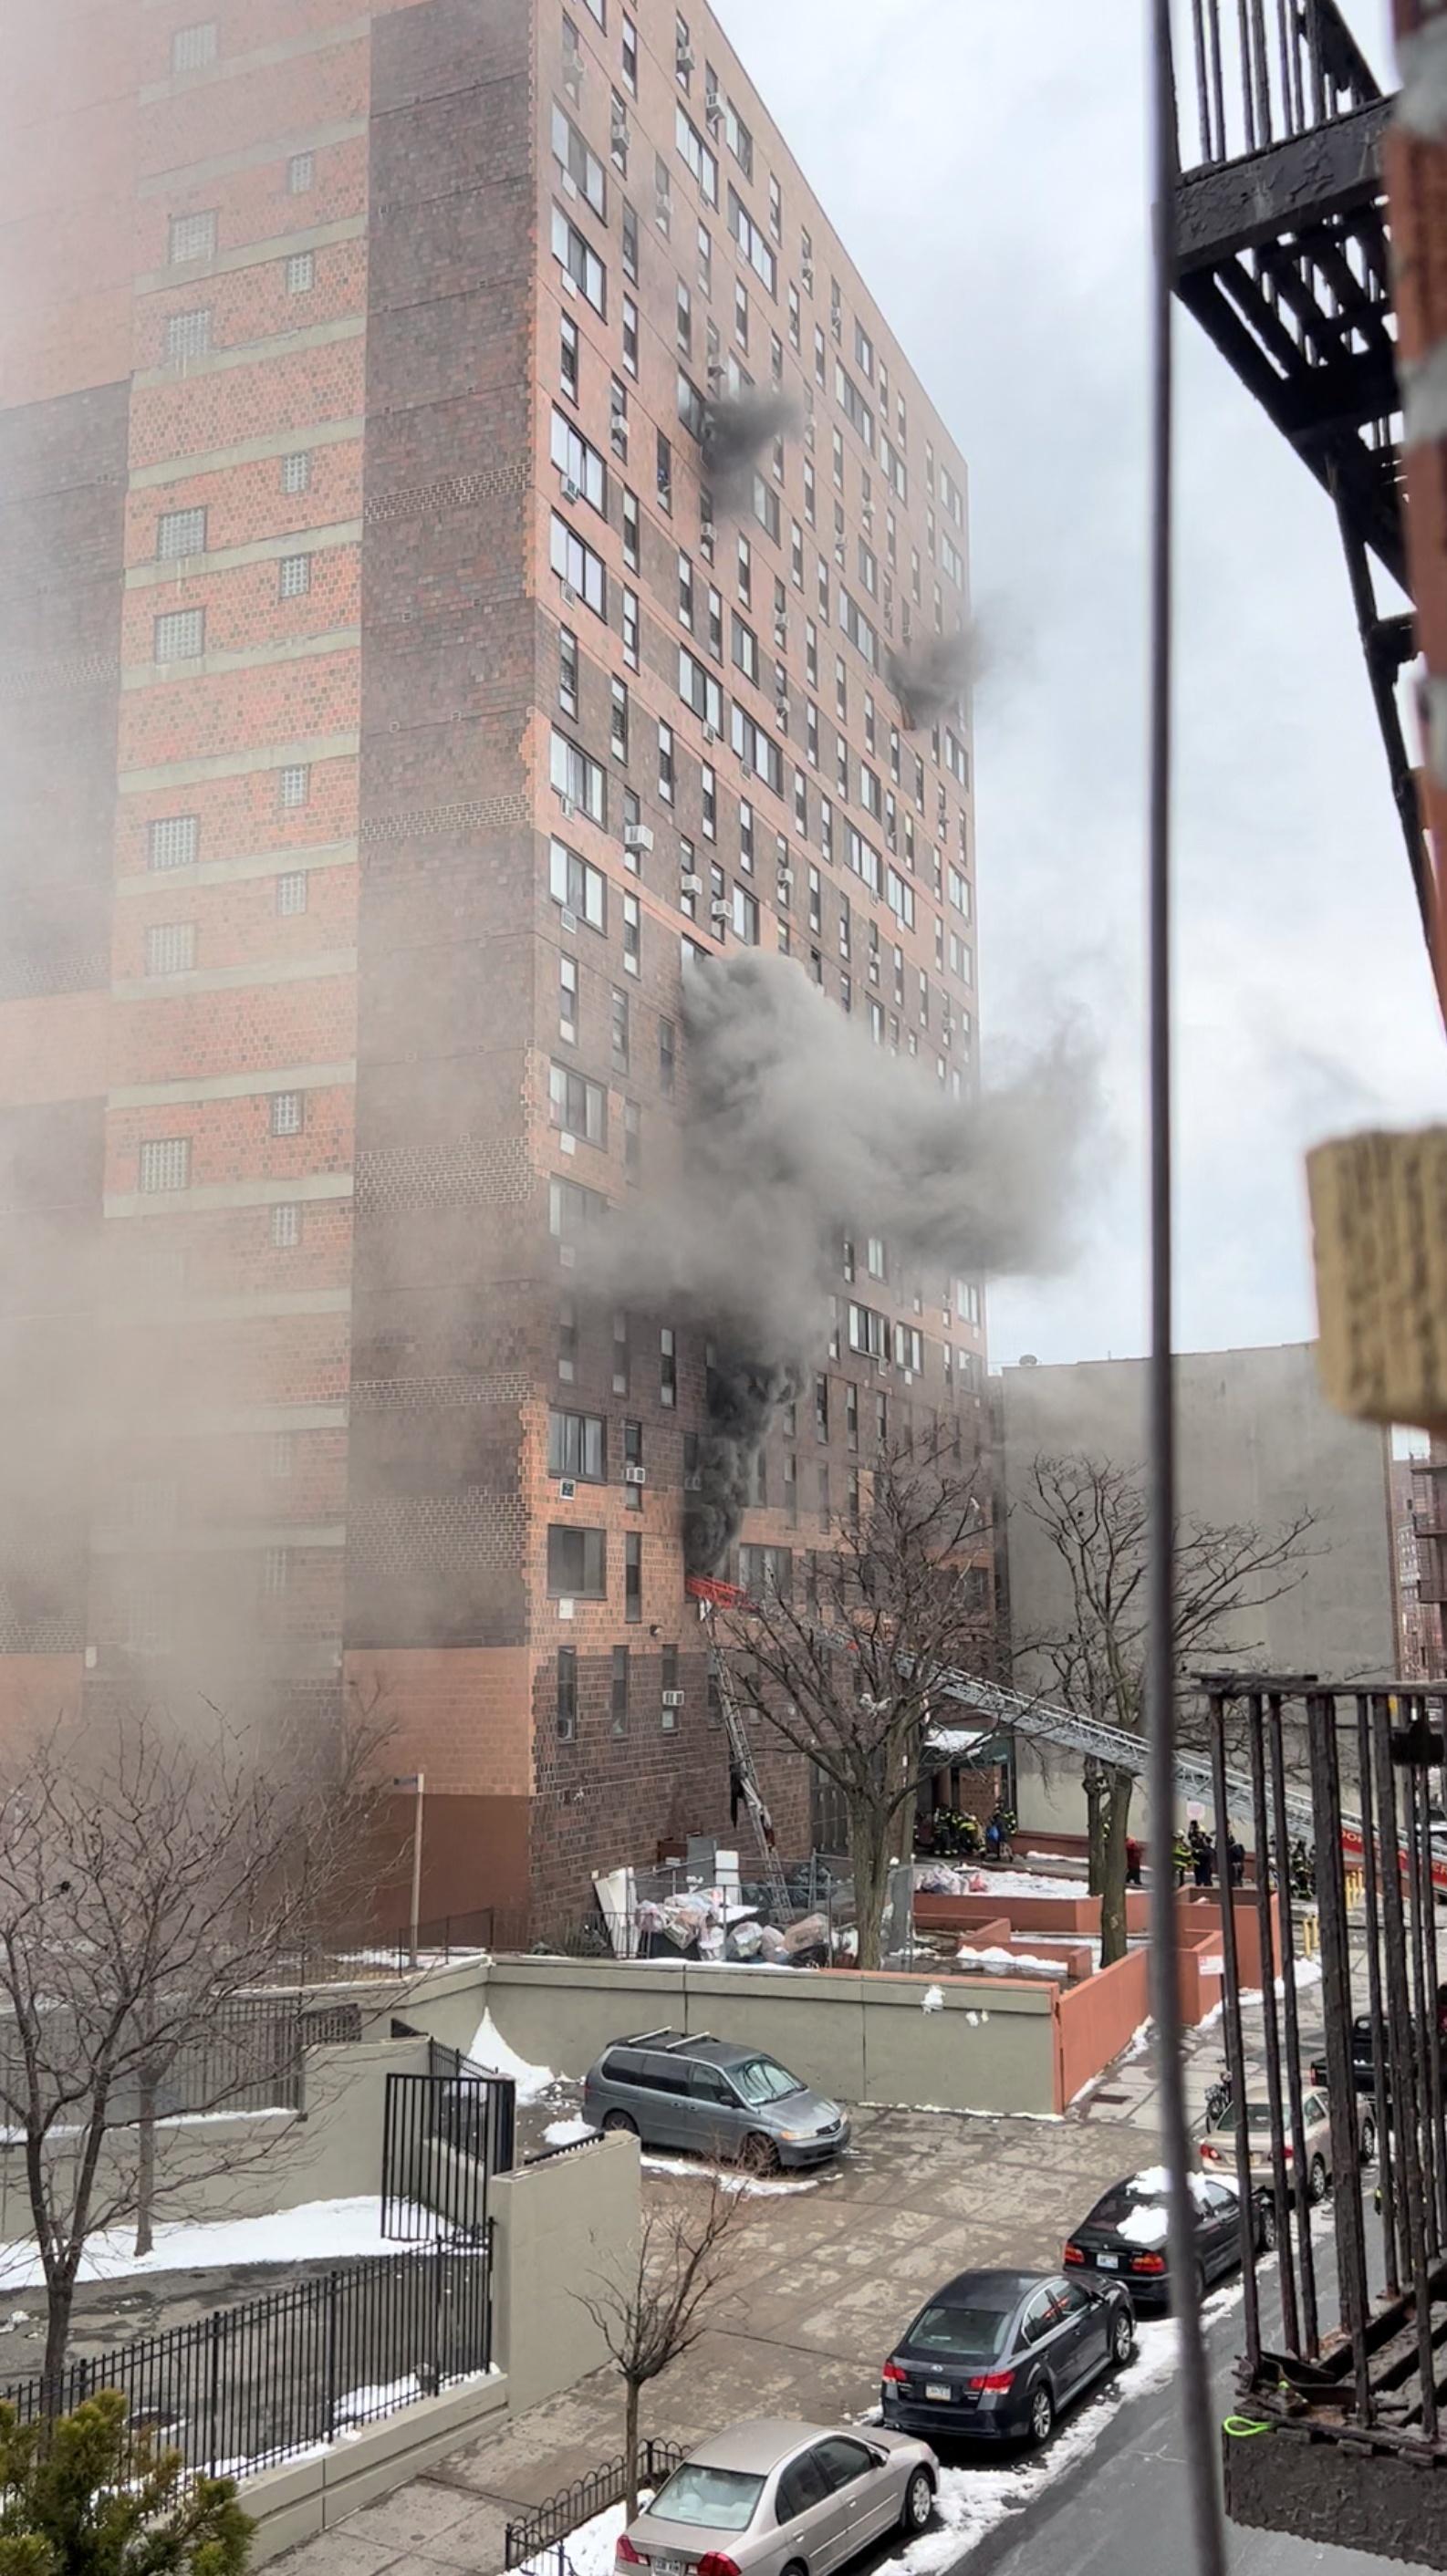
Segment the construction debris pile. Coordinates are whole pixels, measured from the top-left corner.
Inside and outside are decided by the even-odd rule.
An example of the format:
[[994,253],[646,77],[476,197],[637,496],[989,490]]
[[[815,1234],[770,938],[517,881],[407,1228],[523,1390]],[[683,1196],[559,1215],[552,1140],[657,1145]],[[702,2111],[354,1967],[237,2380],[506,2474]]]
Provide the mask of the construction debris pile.
[[785,1929],[723,1904],[715,1891],[687,1891],[638,1902],[634,1919],[634,1955],[643,1958],[674,1958],[795,1968],[830,1964],[830,1928],[824,1913],[808,1914]]

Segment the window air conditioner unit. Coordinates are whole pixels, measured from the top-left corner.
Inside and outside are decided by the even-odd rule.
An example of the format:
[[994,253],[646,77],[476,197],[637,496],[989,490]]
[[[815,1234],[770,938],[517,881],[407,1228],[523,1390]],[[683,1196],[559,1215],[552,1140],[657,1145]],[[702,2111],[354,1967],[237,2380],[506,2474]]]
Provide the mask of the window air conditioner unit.
[[803,285],[806,291],[812,294],[814,287],[814,271],[812,263],[808,261],[804,261],[801,266],[801,276]]
[[626,824],[623,830],[623,841],[625,848],[651,852],[654,846],[654,834],[650,827],[640,824]]
[[580,501],[583,497],[581,488],[571,476],[563,475],[561,484],[562,498],[571,503]]
[[626,145],[629,135],[629,125],[626,111],[616,104],[612,111],[610,124],[611,140],[614,145]]
[[667,1709],[679,1709],[685,1705],[685,1692],[679,1689],[662,1691],[661,1696],[661,1705]]
[[695,67],[695,58],[690,48],[685,46],[678,49],[676,55],[676,73],[683,78],[691,75]]
[[574,819],[577,810],[575,802],[570,795],[564,794],[560,797],[560,802],[562,814],[565,819]]
[[774,638],[777,645],[784,648],[787,643],[787,620],[780,619],[775,622],[774,631]]
[[642,1486],[647,1482],[646,1469],[640,1464],[626,1463],[623,1469],[623,1479],[625,1483],[636,1486]]
[[561,1478],[558,1483],[558,1494],[560,1499],[565,1500],[576,1499],[576,1480],[569,1478]]
[[680,878],[680,885],[683,892],[690,895],[697,895],[703,889],[703,878],[695,873],[683,873]]
[[785,867],[778,870],[778,885],[782,891],[791,891],[795,881],[795,875],[792,868]]
[[716,745],[719,739],[718,731],[710,725],[706,724],[704,728],[704,741],[710,745]]
[[561,594],[565,603],[571,606],[577,605],[579,595],[573,585],[564,578],[561,582]]
[[711,129],[716,129],[722,120],[722,105],[717,93],[712,93],[706,100],[704,109],[706,121]]
[[561,925],[565,932],[572,933],[579,929],[578,917],[571,909],[564,908],[561,913]]
[[702,1477],[700,1472],[696,1470],[685,1474],[683,1481],[684,1491],[700,1491],[702,1486]]

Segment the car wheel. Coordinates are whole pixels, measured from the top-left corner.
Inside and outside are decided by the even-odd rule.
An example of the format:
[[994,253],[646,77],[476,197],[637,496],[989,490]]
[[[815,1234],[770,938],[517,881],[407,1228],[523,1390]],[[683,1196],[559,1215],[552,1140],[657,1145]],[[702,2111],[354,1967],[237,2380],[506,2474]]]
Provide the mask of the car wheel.
[[1264,2201],[1258,2204],[1258,2250],[1267,2253],[1274,2251],[1277,2243],[1277,2220],[1274,2202]]
[[1360,2156],[1362,2164],[1370,2164],[1375,2161],[1377,2141],[1375,2120],[1370,2114],[1362,2120],[1360,2138]]
[[1309,2168],[1307,2188],[1309,2200],[1315,2205],[1324,2199],[1328,2185],[1327,2169],[1323,2157],[1319,2153],[1312,2158]]
[[637,2135],[637,2126],[630,2114],[620,2108],[612,2108],[603,2117],[602,2128],[604,2132],[620,2132]]
[[902,2530],[911,2534],[919,2534],[927,2528],[934,2510],[934,2484],[927,2469],[919,2467],[912,2472],[906,2486],[900,2520]]
[[755,2175],[767,2176],[779,2173],[781,2160],[778,2144],[764,2133],[754,2132],[745,2137],[740,2148],[739,2161],[746,2170]]
[[1053,2429],[1055,2410],[1049,2385],[1043,2380],[1036,2384],[1029,2400],[1028,2438],[1034,2447],[1041,2447],[1047,2442]]
[[1110,2341],[1110,2359],[1112,2368],[1123,2368],[1132,2360],[1135,2349],[1135,2325],[1133,2313],[1127,2306],[1121,2306],[1112,2319]]

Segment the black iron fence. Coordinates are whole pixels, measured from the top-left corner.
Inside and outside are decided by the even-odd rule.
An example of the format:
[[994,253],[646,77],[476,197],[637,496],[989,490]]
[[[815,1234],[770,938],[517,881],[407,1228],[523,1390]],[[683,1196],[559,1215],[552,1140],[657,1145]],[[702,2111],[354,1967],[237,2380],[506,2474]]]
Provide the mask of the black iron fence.
[[[1329,1691],[1305,1680],[1209,1678],[1218,1849],[1241,1816],[1228,1806],[1224,1734],[1244,1711],[1257,1858],[1256,1900],[1264,1961],[1276,1926],[1278,1978],[1263,1974],[1264,2071],[1249,2076],[1234,1909],[1222,1908],[1225,2037],[1242,2222],[1245,2348],[1239,2381],[1254,2425],[1293,2429],[1427,2466],[1447,2462],[1447,1996],[1436,1914],[1445,1880],[1443,1697],[1408,1685]],[[1286,1893],[1292,1872],[1283,1739],[1292,1708],[1304,1718],[1312,1790],[1329,2144],[1310,2120],[1315,2081],[1303,2064],[1298,2018],[1296,1937]],[[1311,2201],[1331,2173],[1335,2265],[1323,2264],[1309,2224]],[[1276,2252],[1257,2253],[1250,2177],[1267,2184],[1276,2209]]]
[[101,2355],[69,2363],[53,2390],[39,2376],[0,2391],[24,2421],[69,2410],[103,2387],[122,2391],[132,2420],[181,2450],[188,2475],[250,2475],[490,2368],[492,2354],[491,2239],[467,2249],[440,2246],[349,2264],[302,2280],[282,2292],[227,2309]]
[[516,2087],[512,2079],[478,2068],[458,2052],[432,2040],[427,2073],[393,2073],[386,2078],[382,2170],[382,2233],[386,2238],[407,2243],[439,2238],[475,2242],[487,2234],[489,2177],[512,2169],[515,2157]]
[[[582,2524],[625,2498],[627,2491],[627,2461],[619,2454],[585,2477],[570,2484],[525,2518],[507,2525],[505,2533],[504,2568],[508,2570],[543,2561],[551,2553],[558,2576],[567,2576],[566,2538]],[[651,2492],[682,2463],[684,2452],[680,2444],[651,2438],[641,2445],[640,2484]]]
[[[111,2086],[107,2104],[108,2126],[133,2125],[148,2116],[161,2121],[219,2111],[234,2114],[302,2106],[304,2048],[325,2040],[350,2039],[361,2035],[358,2007],[309,2009],[298,1994],[233,1997],[216,2006],[205,2029],[169,2049],[158,2046],[148,2061],[148,2033],[138,2028],[126,2034],[124,2071]],[[61,2005],[44,2019],[44,2059],[58,2082],[85,2062],[88,2040],[71,2029],[67,2009]],[[0,2023],[0,2086],[11,2101],[24,2098],[24,2074],[13,2024]]]

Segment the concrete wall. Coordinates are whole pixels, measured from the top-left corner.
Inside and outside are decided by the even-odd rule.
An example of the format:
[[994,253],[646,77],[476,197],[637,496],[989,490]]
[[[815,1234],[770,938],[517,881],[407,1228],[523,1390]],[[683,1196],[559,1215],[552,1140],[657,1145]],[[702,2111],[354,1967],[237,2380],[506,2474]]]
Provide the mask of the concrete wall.
[[505,2375],[472,2380],[433,2398],[413,2404],[302,2461],[268,2471],[243,2483],[240,2502],[256,2524],[249,2558],[259,2566],[394,2491],[507,2417],[510,2393]]
[[570,2386],[608,2360],[604,2343],[580,2300],[607,2279],[624,2278],[635,2259],[640,2220],[640,2166],[637,2140],[624,2136],[613,2136],[495,2179],[489,2204],[496,2221],[495,2349],[508,2374],[510,2404],[520,2412]]
[[845,2102],[872,2101],[1000,2111],[1048,2111],[1054,2108],[1052,1999],[1045,1985],[1001,1988],[998,1981],[951,1979],[939,1986],[945,2008],[927,2013],[921,2008],[930,1980],[917,1975],[696,1969],[655,1963],[628,1965],[521,1958],[494,1962],[488,1985],[490,2008],[502,2036],[526,2059],[580,2079],[609,2041],[665,2026],[754,2043],[767,2049],[804,2080]]
[[[1318,1516],[1299,1584],[1278,1600],[1242,1614],[1231,1629],[1238,1651],[1213,1649],[1207,1661],[1338,1679],[1392,1672],[1398,1659],[1387,1435],[1334,1413],[1319,1393],[1312,1345],[1181,1355],[1176,1366],[1181,1510],[1184,1517],[1275,1530],[1306,1508]],[[1045,1686],[1046,1672],[1028,1653],[1028,1639],[1062,1629],[1070,1617],[1066,1570],[1025,1505],[1036,1455],[1081,1452],[1133,1469],[1145,1456],[1145,1363],[1099,1360],[1064,1366],[1004,1369],[1002,1471],[1006,1512],[1010,1625],[1025,1682]],[[1018,1742],[1018,1809],[1023,1850],[1032,1829],[1083,1830],[1084,1802],[1074,1758],[1038,1750]],[[1137,1831],[1146,1830],[1145,1790],[1138,1786],[1131,1808]]]

